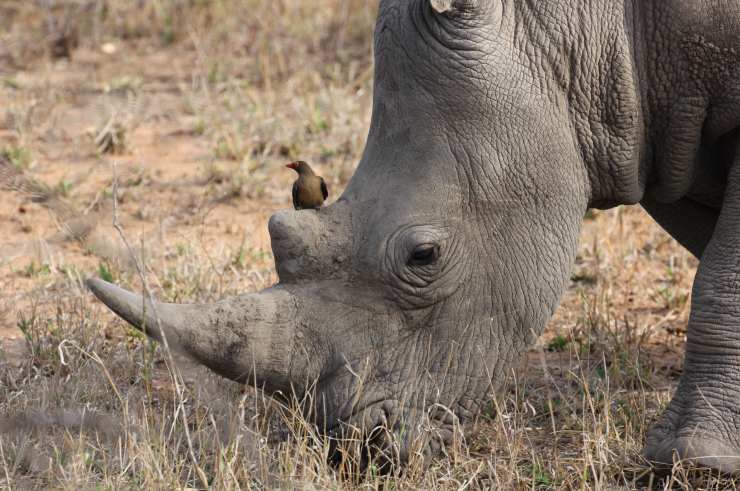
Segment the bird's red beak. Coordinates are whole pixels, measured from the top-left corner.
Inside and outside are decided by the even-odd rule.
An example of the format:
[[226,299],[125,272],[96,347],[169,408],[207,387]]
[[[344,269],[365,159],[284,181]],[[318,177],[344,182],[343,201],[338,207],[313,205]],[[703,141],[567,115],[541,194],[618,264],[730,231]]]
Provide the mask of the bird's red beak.
[[295,170],[297,170],[298,166],[298,162],[293,162],[288,164],[287,163],[286,167]]

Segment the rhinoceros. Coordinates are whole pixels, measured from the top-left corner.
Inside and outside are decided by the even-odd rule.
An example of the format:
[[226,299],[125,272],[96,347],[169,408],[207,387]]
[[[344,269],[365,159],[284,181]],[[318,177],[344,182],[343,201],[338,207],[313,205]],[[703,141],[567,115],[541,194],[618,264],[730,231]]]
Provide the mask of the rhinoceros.
[[305,411],[330,435],[349,425],[371,434],[376,427],[388,427],[403,460],[422,434],[422,450],[432,455],[455,436],[456,427],[477,415],[519,355],[540,333],[559,302],[576,254],[582,220],[588,209],[639,203],[666,231],[701,260],[694,283],[684,368],[674,399],[648,433],[644,454],[654,462],[670,463],[674,455],[724,471],[740,471],[740,165],[740,66],[740,4],[735,0],[381,0],[374,35],[375,74],[371,125],[361,162],[340,198],[322,210],[282,211],[269,218],[269,230],[279,282],[271,288],[204,305],[154,303],[98,279],[91,280],[88,288],[114,312],[155,339],[163,337],[223,377],[262,386],[268,393],[312,394]]

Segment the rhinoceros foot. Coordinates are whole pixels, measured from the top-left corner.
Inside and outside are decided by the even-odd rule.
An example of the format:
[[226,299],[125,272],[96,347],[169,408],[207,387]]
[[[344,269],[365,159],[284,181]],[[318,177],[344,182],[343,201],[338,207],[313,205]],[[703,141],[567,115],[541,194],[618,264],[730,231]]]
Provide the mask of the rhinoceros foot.
[[702,469],[710,469],[726,475],[740,475],[740,431],[737,431],[737,413],[723,404],[730,403],[700,392],[698,384],[680,384],[672,401],[648,433],[644,454],[660,473],[670,472],[674,465],[681,465],[685,468]]
[[648,444],[645,449],[645,457],[653,463],[659,472],[669,472],[675,463],[688,467],[718,471],[723,474],[736,475],[740,473],[740,449],[724,441],[717,439],[713,436],[698,433],[692,436],[672,438],[668,437]]

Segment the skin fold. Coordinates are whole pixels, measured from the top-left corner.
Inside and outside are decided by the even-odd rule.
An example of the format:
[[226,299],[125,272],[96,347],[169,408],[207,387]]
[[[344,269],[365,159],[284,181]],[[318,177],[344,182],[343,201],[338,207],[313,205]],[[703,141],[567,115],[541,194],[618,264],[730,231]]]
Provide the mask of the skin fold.
[[383,0],[380,5],[375,33],[375,86],[371,126],[362,160],[338,201],[322,209],[280,212],[268,224],[280,283],[268,290],[199,307],[152,304],[99,280],[90,280],[91,290],[118,314],[158,339],[163,335],[223,376],[260,385],[270,392],[312,394],[306,412],[329,436],[356,429],[381,450],[402,461],[415,451],[431,455],[455,438],[461,424],[472,419],[500,385],[516,357],[537,338],[560,300],[576,253],[582,218],[588,208],[640,203],[668,232],[702,260],[694,288],[684,373],[674,399],[648,436],[645,455],[657,463],[671,463],[673,454],[729,472],[740,470],[740,287],[740,176],[735,170],[740,130],[740,4],[734,1],[628,0],[529,1],[485,0]]

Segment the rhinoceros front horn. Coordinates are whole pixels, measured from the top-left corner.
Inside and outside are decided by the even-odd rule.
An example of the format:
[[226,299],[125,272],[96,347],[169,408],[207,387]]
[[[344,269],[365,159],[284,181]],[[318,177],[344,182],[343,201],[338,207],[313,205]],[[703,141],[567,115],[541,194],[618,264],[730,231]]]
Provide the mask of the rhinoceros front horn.
[[[257,293],[242,295],[211,304],[173,304],[147,301],[142,294],[135,294],[99,279],[89,279],[87,284],[91,291],[116,314],[155,340],[162,341],[165,335],[169,346],[189,355],[197,361],[223,376],[233,380],[263,386],[268,392],[274,392],[301,389],[314,381],[320,374],[310,366],[300,347],[296,345],[296,303],[290,293],[280,287],[270,288]],[[314,359],[311,366],[317,366]]]

